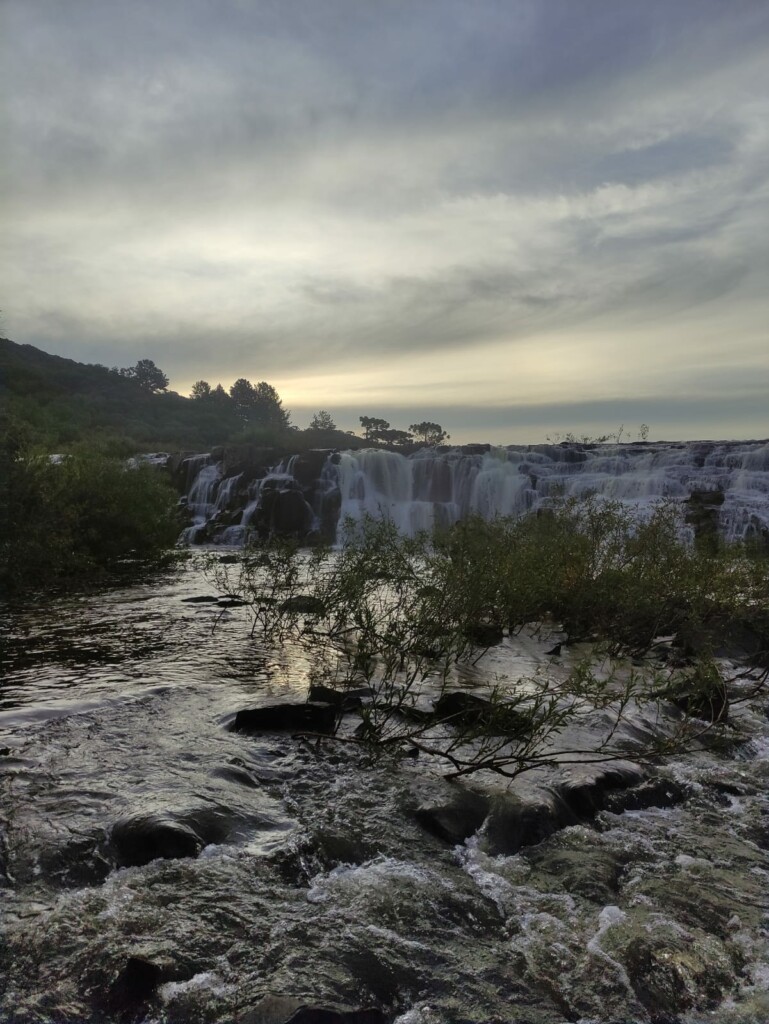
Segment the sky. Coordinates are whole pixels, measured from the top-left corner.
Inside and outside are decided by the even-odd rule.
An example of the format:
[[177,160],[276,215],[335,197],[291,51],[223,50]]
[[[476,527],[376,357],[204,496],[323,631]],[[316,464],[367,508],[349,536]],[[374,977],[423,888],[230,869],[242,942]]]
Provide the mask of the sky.
[[198,378],[228,386],[238,377],[273,383],[299,427],[326,408],[342,429],[359,429],[359,415],[383,417],[400,429],[425,419],[441,423],[455,441],[530,442],[562,434],[637,433],[644,422],[652,439],[769,437],[769,2],[760,0],[173,0],[0,0],[0,164],[2,200],[0,334],[71,359],[123,366],[151,357],[184,395]]

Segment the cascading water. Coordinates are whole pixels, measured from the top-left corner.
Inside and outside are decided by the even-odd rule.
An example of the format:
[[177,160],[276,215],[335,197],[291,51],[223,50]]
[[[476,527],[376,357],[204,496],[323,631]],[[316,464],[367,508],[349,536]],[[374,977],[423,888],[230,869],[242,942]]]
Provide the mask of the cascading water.
[[[308,453],[316,457],[308,472],[307,455],[290,457],[243,490],[243,473],[223,479],[220,467],[203,463],[189,490],[187,505],[195,517],[195,526],[182,534],[181,544],[205,540],[242,545],[256,525],[261,533],[286,532],[302,537],[319,532],[327,539],[340,539],[339,525],[368,517],[389,517],[401,532],[409,535],[438,526],[447,526],[468,515],[516,517],[559,500],[594,496],[620,501],[642,509],[664,499],[686,502],[697,496],[711,506],[720,533],[730,540],[764,539],[769,535],[769,443],[765,441],[594,445],[469,446],[447,449],[422,449],[410,455],[376,449],[339,453]],[[200,529],[207,519],[210,529]]]

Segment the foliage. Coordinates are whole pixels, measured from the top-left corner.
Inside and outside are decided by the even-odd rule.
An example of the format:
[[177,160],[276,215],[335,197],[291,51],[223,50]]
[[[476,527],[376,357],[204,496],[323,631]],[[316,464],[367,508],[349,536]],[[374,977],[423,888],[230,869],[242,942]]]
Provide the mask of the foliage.
[[[447,762],[454,776],[484,768],[511,778],[534,767],[577,759],[604,760],[624,756],[632,746],[634,758],[654,757],[700,733],[702,709],[721,702],[721,677],[707,650],[710,639],[730,623],[748,624],[769,648],[769,628],[758,613],[769,595],[769,565],[737,549],[707,555],[682,543],[677,510],[662,504],[644,521],[616,503],[571,503],[521,520],[463,521],[439,537],[403,538],[389,521],[348,524],[345,546],[338,552],[315,551],[310,557],[285,544],[265,548],[245,564],[237,578],[219,578],[221,588],[250,602],[255,628],[274,639],[290,638],[306,647],[317,680],[345,692],[364,686],[370,696],[355,734],[337,734],[337,741],[362,743],[374,750],[403,754],[417,750]],[[490,684],[482,700],[457,690],[457,664],[477,657],[492,640],[534,622],[547,630],[566,630],[565,643],[590,640],[589,654],[566,674],[545,673],[513,684]],[[693,670],[649,658],[662,634],[675,634],[682,654],[695,635],[700,649]],[[659,726],[639,745],[623,727],[630,710],[648,707]],[[594,745],[584,750],[567,738],[580,721],[605,725]],[[660,720],[657,705],[682,693],[691,693],[676,705],[691,713]],[[628,666],[627,655],[642,659],[637,667]]]
[[282,403],[277,392],[273,386],[264,381],[259,382],[254,386],[246,378],[238,378],[230,388],[229,395],[239,416],[245,425],[275,430],[285,430],[290,424],[289,413],[282,408]]
[[387,431],[391,428],[389,422],[380,418],[365,416],[360,416],[359,420],[363,429],[364,438],[369,441],[380,441],[382,433]]
[[120,375],[134,381],[142,390],[152,393],[165,391],[170,380],[151,359],[141,359],[132,367],[119,370]]
[[442,428],[440,424],[428,421],[423,421],[419,423],[410,425],[410,430],[418,440],[427,445],[438,445],[449,439],[450,435]]
[[127,559],[155,562],[163,558],[179,532],[174,510],[176,496],[163,476],[148,465],[129,469],[124,462],[92,450],[79,451],[54,464],[48,456],[31,454],[15,426],[6,424],[0,458],[3,481],[0,504],[0,573],[4,586],[10,590],[47,587],[55,580],[114,568]]
[[309,425],[310,430],[327,432],[328,431],[333,431],[337,429],[336,425],[330,413],[325,410],[320,410],[314,414]]

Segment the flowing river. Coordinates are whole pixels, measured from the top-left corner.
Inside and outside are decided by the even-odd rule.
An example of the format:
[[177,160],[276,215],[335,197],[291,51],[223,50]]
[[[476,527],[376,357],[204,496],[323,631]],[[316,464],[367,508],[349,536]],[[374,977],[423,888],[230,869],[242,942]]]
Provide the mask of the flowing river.
[[[273,648],[250,635],[248,608],[217,604],[210,579],[195,558],[137,582],[14,609],[8,617],[0,707],[2,950],[0,954],[0,1020],[12,1024],[113,1021],[281,1023],[300,1005],[347,1008],[349,1016],[298,1015],[295,1020],[396,1021],[400,1024],[562,1024],[569,1022],[668,1024],[764,1024],[769,1018],[769,802],[769,725],[764,694],[736,708],[725,744],[665,761],[625,788],[553,825],[554,778],[535,777],[510,787],[485,776],[450,784],[427,758],[372,764],[357,747],[324,742],[318,749],[287,734],[244,735],[227,730],[237,710],[274,701],[305,700],[313,668],[305,652],[288,644]],[[560,669],[550,651],[556,635],[523,634],[506,639],[465,672],[463,683],[475,687]],[[131,837],[143,821],[155,826],[166,845],[137,849]]]

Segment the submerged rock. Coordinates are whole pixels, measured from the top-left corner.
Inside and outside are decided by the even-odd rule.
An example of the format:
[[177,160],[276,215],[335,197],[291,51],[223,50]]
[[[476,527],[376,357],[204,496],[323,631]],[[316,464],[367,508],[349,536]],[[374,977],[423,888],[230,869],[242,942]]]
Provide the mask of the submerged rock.
[[445,792],[433,800],[426,801],[419,805],[415,812],[416,820],[430,833],[454,845],[460,844],[477,832],[486,818],[490,803],[488,797],[460,786],[447,784]]
[[381,1010],[374,1008],[354,1008],[308,1003],[305,999],[279,995],[267,995],[252,1009],[239,1017],[239,1024],[386,1024],[386,1018]]
[[333,732],[336,720],[336,708],[327,703],[315,702],[309,702],[301,704],[286,704],[272,705],[238,711],[230,731],[241,732],[283,731],[294,732],[312,732],[329,734]]

